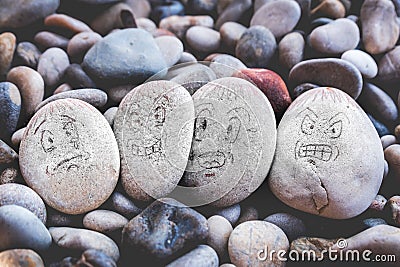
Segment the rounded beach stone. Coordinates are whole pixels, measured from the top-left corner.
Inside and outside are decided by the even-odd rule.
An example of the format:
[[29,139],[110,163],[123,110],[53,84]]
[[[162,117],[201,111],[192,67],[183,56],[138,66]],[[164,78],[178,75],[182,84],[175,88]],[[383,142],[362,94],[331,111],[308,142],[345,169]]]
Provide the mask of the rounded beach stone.
[[121,229],[128,223],[128,219],[117,213],[112,211],[106,210],[95,210],[90,212],[84,216],[83,221],[83,225],[88,229],[103,233],[108,233],[116,230]]
[[114,192],[111,197],[111,203],[112,209],[121,214],[127,218],[130,219],[142,212],[142,209],[138,208],[133,201],[128,198],[122,194],[118,192]]
[[20,184],[8,183],[10,184],[6,184],[0,185],[0,206],[11,205],[17,205],[23,207],[27,209],[37,216],[45,225],[46,222],[47,214],[45,205],[43,201],[35,191],[28,187]]
[[193,26],[202,26],[212,28],[214,24],[214,21],[212,17],[203,15],[197,16],[179,16],[175,15],[171,16],[165,18],[161,20],[159,24],[159,28],[168,30],[175,34],[178,38],[183,39],[188,29]]
[[177,38],[173,36],[161,36],[154,39],[161,52],[168,68],[172,66],[179,61],[180,58],[184,50],[183,43]]
[[36,69],[39,58],[41,54],[41,53],[37,47],[33,43],[27,42],[20,42],[17,46],[15,53],[16,61],[22,65],[23,65]]
[[292,101],[284,81],[279,75],[272,71],[267,69],[252,69],[244,69],[234,74],[234,77],[242,78],[251,82],[255,84],[267,97],[270,102],[273,109],[275,113],[278,117],[282,116]]
[[149,77],[165,68],[166,64],[158,47],[151,34],[141,29],[124,29],[112,33],[108,35],[91,47],[85,56],[82,65],[83,69],[94,78],[104,81],[108,81],[122,83],[138,82]]
[[243,33],[241,37],[238,41],[235,50],[236,57],[240,59],[243,63],[249,67],[266,67],[274,54],[277,47],[275,38],[271,32],[266,28],[262,26],[252,26]]
[[101,251],[116,261],[118,260],[120,255],[118,247],[114,241],[108,237],[103,234],[90,230],[76,228],[64,227],[50,227],[49,231],[56,245],[62,248],[74,250],[83,252],[89,249],[95,249]]
[[112,87],[107,89],[107,94],[110,100],[116,103],[120,103],[125,96],[135,87],[130,84],[125,84],[127,85],[121,85]]
[[293,215],[286,213],[277,213],[270,215],[264,219],[264,221],[275,224],[277,226],[282,229],[290,241],[294,240],[299,237],[301,236],[305,236],[306,232],[306,228],[304,222],[300,219]]
[[20,93],[17,87],[13,83],[7,82],[0,82],[0,128],[3,130],[0,134],[0,139],[9,140],[12,134],[15,132],[20,114],[21,106],[21,98]]
[[214,57],[210,59],[211,62],[209,66],[212,71],[216,74],[216,79],[222,78],[225,77],[230,77],[236,72],[240,70],[247,69],[246,65],[243,64],[240,60],[235,57],[228,54],[219,54]]
[[6,184],[9,183],[17,183],[19,173],[17,169],[12,167],[8,167],[3,170],[2,171],[0,175],[0,185]]
[[317,17],[326,17],[334,19],[343,18],[346,14],[346,9],[345,7],[340,0],[322,0],[319,5],[318,5],[310,11],[310,15]]
[[399,143],[398,142],[396,136],[389,134],[390,135],[385,135],[381,137],[381,141],[383,149],[385,149],[391,145]]
[[188,253],[175,260],[167,265],[165,266],[168,267],[193,266],[200,267],[218,267],[219,265],[219,259],[217,254],[215,250],[211,247],[207,245],[199,245],[199,246]]
[[393,48],[395,45],[399,37],[399,26],[395,9],[392,1],[388,0],[367,0],[363,2],[360,12],[360,17],[362,32],[362,39],[366,51],[372,54],[377,54],[385,52]]
[[221,26],[228,21],[239,21],[241,17],[245,14],[245,12],[250,10],[251,9],[252,1],[250,0],[233,0],[228,2],[226,6],[220,14],[215,24],[215,29],[219,30]]
[[260,25],[265,27],[269,29],[276,38],[279,38],[292,31],[300,20],[301,12],[300,6],[296,1],[282,0],[276,0],[265,4],[256,11],[251,20],[250,26]]
[[320,87],[320,86],[315,84],[309,83],[304,83],[297,86],[293,89],[293,97],[294,99],[301,95],[303,93],[312,89]]
[[258,220],[259,218],[258,210],[252,206],[245,206],[242,210],[241,214],[236,224],[236,225],[240,225],[242,223],[249,221]]
[[22,66],[18,66],[10,70],[7,75],[7,80],[15,84],[18,88],[21,96],[22,102],[22,108],[21,113],[25,115],[30,118],[33,114],[37,105],[43,100],[44,94],[44,82],[42,76],[36,71],[28,67]]
[[146,18],[139,18],[137,19],[136,20],[137,28],[143,29],[153,34],[157,29],[157,25],[150,19]]
[[231,233],[233,229],[229,221],[223,217],[218,215],[214,215],[208,219],[209,235],[207,242],[207,244],[213,248],[221,259],[227,255],[227,250],[228,240]]
[[9,69],[11,65],[11,63],[13,59],[14,53],[16,46],[16,37],[13,33],[9,32],[5,32],[1,34],[0,35],[0,47],[1,51],[0,56],[0,75],[5,75]]
[[121,155],[121,178],[124,189],[133,199],[142,200],[148,200],[152,197],[156,199],[170,193],[177,185],[185,169],[190,149],[190,144],[193,134],[194,110],[192,98],[185,88],[174,82],[168,81],[152,81],[141,85],[133,89],[120,103],[114,123],[114,130]]
[[83,58],[84,54],[96,43],[103,38],[98,33],[92,32],[82,32],[75,35],[69,40],[67,48],[67,52],[70,57],[76,57]]
[[112,127],[113,127],[113,123],[114,123],[115,116],[118,110],[118,107],[112,107],[108,109],[103,113],[105,114],[103,114],[106,119],[110,125]]
[[[269,177],[269,185],[274,195],[287,205],[300,210],[325,217],[337,219],[344,219],[356,216],[366,210],[377,194],[382,181],[384,170],[384,159],[380,139],[369,118],[353,99],[340,90],[332,88],[322,87],[305,92],[294,101],[283,117],[278,127],[277,148],[274,161]],[[358,138],[353,138],[356,131]],[[355,193],[358,197],[354,198]]]
[[369,83],[365,83],[363,87],[362,93],[358,99],[358,102],[365,111],[373,116],[378,119],[385,123],[391,124],[395,123],[398,117],[398,109],[396,104],[390,96],[383,90],[373,84]]
[[293,32],[284,36],[280,42],[278,46],[279,56],[279,62],[284,66],[289,69],[290,69],[295,65],[303,60],[304,56],[305,41],[302,34],[298,32]]
[[367,53],[361,50],[349,50],[342,54],[341,59],[345,60],[351,63],[358,68],[362,75],[366,78],[373,78],[377,75],[378,71],[378,67],[377,64],[373,58]]
[[274,224],[263,221],[248,221],[237,226],[232,232],[229,238],[228,247],[230,259],[233,264],[237,266],[285,266],[285,262],[279,260],[276,253],[274,254],[272,259],[267,256],[265,261],[260,261],[258,255],[261,250],[266,253],[272,250],[278,251],[282,250],[286,252],[289,248],[289,242],[284,232]]
[[63,92],[65,92],[73,90],[73,89],[69,84],[65,83],[64,83],[60,85],[54,90],[53,95]]
[[53,47],[48,49],[40,56],[38,64],[37,70],[42,76],[46,86],[52,87],[58,84],[63,76],[65,70],[70,64],[68,56],[65,51],[57,47]]
[[104,36],[109,33],[114,29],[124,28],[124,22],[121,15],[123,12],[127,12],[129,14],[133,14],[133,10],[125,3],[120,2],[113,5],[97,16],[91,21],[90,26],[94,31]]
[[64,74],[64,81],[70,85],[75,89],[80,88],[96,88],[96,84],[95,83],[86,73],[79,64],[74,63],[72,64],[71,64],[65,69]]
[[383,211],[385,206],[387,202],[387,200],[384,196],[380,195],[377,195],[370,205],[369,208],[369,209],[380,212]]
[[2,8],[0,10],[0,28],[17,28],[25,26],[30,24],[55,12],[58,7],[60,3],[60,0],[45,0],[41,1],[29,0],[2,0],[1,4]]
[[187,30],[186,35],[186,40],[189,45],[195,50],[199,52],[203,52],[210,53],[216,51],[220,46],[220,40],[221,40],[219,32],[209,28],[202,26],[193,26]]
[[392,219],[395,225],[400,226],[400,196],[393,196],[388,200],[387,205],[390,210],[392,215]]
[[394,173],[396,176],[400,175],[400,145],[398,144],[395,144],[391,145],[384,150],[384,153],[385,159],[388,163],[390,171]]
[[223,217],[228,220],[231,224],[231,225],[235,225],[239,218],[241,213],[241,208],[240,204],[236,204],[229,207],[224,208],[216,210],[215,215],[219,215]]
[[88,25],[83,22],[68,15],[64,14],[54,14],[47,16],[44,21],[45,26],[52,27],[57,27],[61,28],[66,29],[74,33],[86,32],[90,32],[92,31]]
[[39,194],[49,206],[68,214],[80,214],[97,208],[109,197],[117,184],[120,165],[118,147],[110,126],[101,113],[92,106],[80,100],[74,99],[62,99],[50,103],[39,110],[29,122],[20,146],[20,163],[21,172],[27,184]]
[[322,26],[317,27],[311,32],[309,36],[309,40],[311,47],[320,52],[328,54],[339,54],[344,52],[348,50],[356,48],[360,40],[360,32],[358,27],[356,23],[346,18],[341,18]]
[[141,213],[135,217],[124,227],[123,231],[122,244],[128,248],[132,246],[149,254],[159,259],[165,259],[178,254],[185,249],[189,249],[203,242],[207,239],[209,233],[207,221],[205,217],[196,211],[173,199],[167,198],[163,198],[152,203]]
[[329,86],[337,88],[349,94],[352,98],[357,99],[361,92],[363,84],[362,76],[359,70],[352,64],[344,60],[335,58],[321,58],[317,59],[312,59],[303,61],[295,65],[291,70],[289,74],[289,80],[297,84],[306,83],[308,82],[317,84],[321,86]]
[[[200,88],[193,96],[196,115],[195,127],[189,159],[184,176],[181,181],[183,185],[194,187],[189,199],[181,199],[185,204],[198,206],[208,203],[220,207],[230,206],[239,202],[246,198],[259,187],[264,180],[269,170],[274,153],[276,131],[275,127],[276,123],[272,107],[267,98],[256,86],[245,80],[233,77],[228,77],[212,81]],[[177,195],[178,200],[182,197]]]
[[86,102],[91,105],[97,108],[101,108],[102,107],[106,104],[107,100],[107,95],[104,91],[97,89],[75,89],[77,90],[72,90],[65,92],[58,93],[54,95],[47,98],[43,101],[36,107],[36,111],[37,111],[46,105],[57,100],[70,98],[73,99],[77,99]]
[[34,40],[35,44],[39,46],[40,48],[45,49],[49,48],[54,47],[60,48],[64,50],[67,48],[69,40],[65,37],[61,35],[52,32],[44,31],[40,31],[42,32],[39,32],[34,36]]
[[115,260],[110,257],[106,254],[99,250],[95,249],[89,249],[82,253],[81,258],[79,261],[80,264],[83,264],[83,266],[104,267],[117,267],[117,265],[115,262]]
[[0,266],[11,267],[11,266],[16,267],[32,266],[37,267],[45,267],[44,263],[40,256],[34,251],[29,249],[10,249],[12,250],[7,250],[0,253]]
[[38,217],[28,210],[20,206],[14,205],[6,205],[0,207],[0,232],[2,233],[0,236],[0,251],[12,248],[28,248],[41,251],[49,248],[52,242],[52,239],[48,230]]
[[18,159],[18,154],[9,146],[2,140],[0,138],[0,164],[7,164],[12,163]]
[[387,53],[379,60],[378,69],[378,79],[384,82],[396,82],[400,81],[400,46],[396,46],[395,48]]
[[221,26],[220,31],[221,40],[223,47],[229,50],[230,51],[234,51],[237,43],[241,36],[246,30],[247,28],[241,24],[236,22],[235,22],[230,21],[225,23]]

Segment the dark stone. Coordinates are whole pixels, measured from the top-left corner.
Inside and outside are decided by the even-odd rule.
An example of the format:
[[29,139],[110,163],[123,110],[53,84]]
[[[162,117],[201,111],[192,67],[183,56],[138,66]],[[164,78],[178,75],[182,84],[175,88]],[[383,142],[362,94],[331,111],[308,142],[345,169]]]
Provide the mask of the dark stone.
[[158,5],[154,4],[150,14],[150,18],[157,23],[162,19],[170,16],[177,15],[184,15],[185,11],[185,9],[182,3],[178,1],[163,1],[165,2]]
[[6,140],[10,140],[11,136],[15,131],[17,126],[21,108],[21,99],[19,91],[17,87],[13,84],[9,82],[1,82],[0,85],[0,129],[2,129],[0,132],[0,139]]
[[211,13],[215,12],[216,7],[218,2],[217,0],[189,0],[187,3],[187,8],[190,13],[197,14],[197,15],[200,14],[208,15]]
[[142,211],[143,210],[136,206],[134,202],[122,194],[118,192],[114,192],[111,197],[111,203],[112,209],[128,218],[128,219],[132,218],[142,212]]
[[32,68],[35,69],[37,68],[38,61],[41,54],[41,53],[37,47],[33,43],[27,42],[22,42],[17,45],[15,56],[17,65],[24,65]]
[[367,114],[369,118],[373,124],[378,133],[379,137],[381,137],[385,135],[391,134],[390,130],[388,129],[386,125],[379,121],[370,114]]
[[155,201],[150,205],[140,214],[134,218],[124,227],[122,240],[123,246],[130,247],[135,247],[144,252],[158,259],[170,260],[178,254],[194,247],[207,239],[208,235],[208,226],[206,218],[194,210],[173,199],[166,198]]
[[64,75],[65,81],[75,89],[80,88],[96,88],[96,84],[94,82],[86,73],[79,64],[72,64],[67,67],[67,68],[64,73]]
[[277,213],[270,215],[263,220],[274,224],[281,228],[287,236],[289,240],[290,241],[294,240],[297,238],[306,234],[306,228],[304,222],[300,219],[290,214],[286,213]]

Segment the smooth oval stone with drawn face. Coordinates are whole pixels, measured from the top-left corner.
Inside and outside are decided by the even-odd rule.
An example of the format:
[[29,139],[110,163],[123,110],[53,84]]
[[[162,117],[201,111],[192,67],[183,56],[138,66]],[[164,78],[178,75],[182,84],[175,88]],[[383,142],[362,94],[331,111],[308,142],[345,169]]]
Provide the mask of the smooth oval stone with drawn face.
[[320,87],[306,92],[299,96],[287,110],[278,127],[277,148],[273,165],[269,177],[269,184],[272,191],[281,201],[294,208],[307,212],[325,217],[337,219],[344,219],[356,216],[366,210],[376,196],[382,181],[384,170],[384,159],[381,142],[374,127],[367,116],[354,100],[340,90],[326,87]]
[[133,199],[142,200],[147,200],[164,196],[174,189],[183,175],[189,154],[191,139],[193,135],[194,111],[193,102],[187,90],[178,84],[170,81],[153,81],[141,85],[133,89],[121,102],[114,121],[114,128],[115,134],[121,154],[121,179],[125,190]]
[[182,194],[175,197],[184,199],[180,200],[191,205],[200,205],[211,203],[216,206],[223,207],[235,204],[246,198],[259,187],[267,175],[271,164],[275,149],[276,127],[275,116],[270,103],[264,94],[253,84],[240,78],[228,77],[215,80],[200,88],[193,96],[196,114],[196,119],[191,151],[185,174],[181,182],[187,186],[193,187],[188,199]]
[[61,99],[50,103],[39,110],[29,122],[20,145],[20,163],[21,172],[28,185],[40,195],[49,206],[67,214],[80,214],[97,208],[111,195],[118,181],[120,165],[118,147],[111,129],[103,115],[92,106],[80,100],[74,99]]

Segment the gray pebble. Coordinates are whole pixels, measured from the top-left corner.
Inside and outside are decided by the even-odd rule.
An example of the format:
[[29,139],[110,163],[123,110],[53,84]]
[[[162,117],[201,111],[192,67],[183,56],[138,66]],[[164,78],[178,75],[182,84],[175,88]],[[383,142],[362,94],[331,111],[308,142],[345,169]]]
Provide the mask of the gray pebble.
[[303,35],[298,32],[293,32],[284,36],[279,43],[278,47],[279,51],[279,62],[284,66],[289,69],[290,69],[295,65],[303,60],[304,56],[305,41],[304,40]]
[[228,250],[227,251],[228,245],[228,240],[230,235],[233,230],[232,226],[228,220],[223,217],[218,215],[215,215],[209,218],[208,217],[209,236],[207,240],[207,244],[213,248],[217,253],[220,259],[226,257]]
[[226,22],[221,26],[220,31],[221,40],[223,47],[229,51],[235,51],[235,48],[238,41],[247,28],[241,24],[236,22],[229,21],[227,22]]
[[15,132],[20,115],[21,105],[21,98],[20,93],[17,87],[13,83],[7,82],[0,82],[0,129],[3,129],[0,133],[0,139],[6,140],[10,140],[11,135]]
[[393,144],[397,144],[398,142],[396,136],[389,134],[390,135],[385,135],[381,137],[381,141],[383,149],[384,149]]
[[112,128],[113,125],[115,116],[118,110],[118,107],[112,107],[108,109],[103,113],[105,114],[103,114],[106,119]]
[[219,209],[214,213],[217,215],[219,215],[227,219],[231,224],[231,225],[235,225],[237,222],[240,216],[241,212],[241,208],[240,204],[236,204],[229,207]]
[[0,164],[6,164],[11,163],[17,160],[18,158],[18,154],[9,146],[3,141],[0,138]]
[[40,56],[38,64],[37,70],[42,76],[46,86],[50,87],[57,86],[63,76],[64,72],[70,64],[68,56],[65,51],[57,47],[53,47],[48,49]]
[[60,49],[66,50],[69,42],[69,39],[61,35],[51,32],[46,31],[42,31],[37,33],[34,37],[34,42],[42,49],[47,49],[53,47],[62,48]]
[[306,232],[306,228],[304,222],[300,219],[296,217],[293,215],[286,213],[277,213],[270,215],[263,220],[272,223],[276,225],[284,231],[290,241],[302,236],[305,236]]
[[161,36],[154,39],[159,48],[164,59],[166,63],[167,67],[170,67],[177,63],[181,57],[184,49],[183,44],[179,39],[173,36]]
[[193,26],[187,30],[186,35],[186,40],[191,47],[195,50],[199,52],[211,53],[217,51],[220,46],[220,42],[221,38],[219,32],[209,28],[202,26]]
[[82,88],[96,88],[96,84],[94,82],[86,73],[79,64],[73,63],[75,64],[71,64],[65,69],[64,74],[64,79],[66,83],[67,83],[75,89]]
[[18,61],[23,65],[36,69],[39,58],[41,54],[41,53],[37,47],[32,43],[28,42],[20,42],[17,46],[15,55]]
[[181,16],[173,15],[175,16],[170,16],[165,18],[161,20],[159,24],[159,28],[168,30],[175,34],[178,38],[183,39],[188,29],[193,26],[202,26],[210,28],[212,28],[214,24],[214,21],[212,17],[208,16]]
[[172,262],[165,266],[168,267],[177,267],[186,266],[207,267],[218,267],[219,265],[219,261],[218,256],[214,249],[213,250],[210,246],[204,245],[199,245],[197,248],[184,255]]
[[378,68],[377,64],[373,58],[367,53],[361,50],[349,50],[342,54],[341,59],[348,61],[356,66],[364,77],[367,78],[373,78],[376,76],[378,72]]
[[384,55],[379,61],[378,66],[378,74],[377,78],[382,81],[385,82],[396,82],[400,81],[400,46],[396,46],[394,49],[385,54]]
[[128,219],[117,213],[112,211],[106,210],[95,210],[88,213],[84,216],[83,221],[83,225],[88,229],[103,233],[109,233],[122,228],[128,223]]
[[21,141],[26,128],[27,127],[24,127],[16,131],[12,134],[11,140],[12,144],[16,147],[19,147],[19,145]]
[[113,209],[117,212],[123,215],[127,218],[130,219],[142,212],[142,209],[136,206],[134,202],[122,194],[118,192],[114,192],[111,197],[111,204]]

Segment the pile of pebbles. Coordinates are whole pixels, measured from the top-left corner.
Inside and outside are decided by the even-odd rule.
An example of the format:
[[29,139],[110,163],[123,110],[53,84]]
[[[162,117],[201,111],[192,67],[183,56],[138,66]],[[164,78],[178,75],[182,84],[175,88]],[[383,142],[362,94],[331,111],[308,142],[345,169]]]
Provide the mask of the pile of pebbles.
[[[300,266],[299,262],[283,261],[276,252],[272,257],[259,257],[266,251],[301,252],[312,250],[318,254],[325,249],[370,251],[375,254],[396,255],[398,267],[400,260],[400,126],[399,116],[400,98],[398,85],[400,81],[400,1],[392,0],[115,0],[0,0],[0,266],[102,267],[123,266]],[[342,266],[323,257],[315,266]]]

